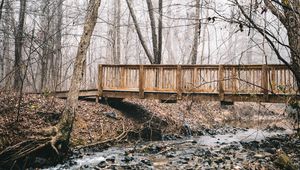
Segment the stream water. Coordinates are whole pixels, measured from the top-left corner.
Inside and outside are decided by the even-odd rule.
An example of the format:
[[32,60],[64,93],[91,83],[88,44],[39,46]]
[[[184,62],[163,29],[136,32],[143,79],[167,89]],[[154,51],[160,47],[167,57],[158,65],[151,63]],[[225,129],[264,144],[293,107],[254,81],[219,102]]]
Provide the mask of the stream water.
[[[58,165],[54,167],[46,168],[51,170],[68,169],[152,169],[208,169],[212,168],[223,169],[239,169],[245,166],[245,163],[248,163],[258,161],[262,165],[267,165],[271,158],[278,148],[278,142],[269,139],[273,138],[279,141],[292,131],[286,130],[268,131],[253,129],[227,128],[214,130],[208,129],[204,131],[202,136],[196,137],[188,137],[180,139],[164,141],[146,142],[123,146],[112,147],[100,152],[88,152],[80,150],[76,152],[72,158],[63,164]],[[268,145],[262,146],[264,142],[261,141],[268,141]]]

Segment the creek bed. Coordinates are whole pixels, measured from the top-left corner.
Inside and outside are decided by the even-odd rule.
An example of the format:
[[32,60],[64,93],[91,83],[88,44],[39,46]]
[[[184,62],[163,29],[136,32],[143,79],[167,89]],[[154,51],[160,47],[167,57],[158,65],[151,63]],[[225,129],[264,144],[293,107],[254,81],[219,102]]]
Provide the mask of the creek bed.
[[[257,168],[262,168],[277,169],[274,163],[279,150],[285,150],[295,163],[295,165],[299,164],[300,143],[299,139],[290,139],[289,137],[292,131],[288,130],[274,130],[270,131],[266,130],[250,129],[226,127],[219,129],[209,129],[203,130],[203,136],[178,138],[174,140],[147,142],[142,142],[135,144],[129,144],[121,146],[111,147],[101,152],[95,152],[79,150],[75,152],[74,156],[64,163],[54,167],[46,168],[51,170],[70,169],[159,169],[234,169]],[[288,148],[291,144],[294,148]]]

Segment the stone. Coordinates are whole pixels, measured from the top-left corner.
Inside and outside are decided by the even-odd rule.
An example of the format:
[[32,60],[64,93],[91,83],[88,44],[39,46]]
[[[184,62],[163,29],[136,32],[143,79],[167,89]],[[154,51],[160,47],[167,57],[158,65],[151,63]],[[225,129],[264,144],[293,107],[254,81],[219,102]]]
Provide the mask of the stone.
[[110,118],[117,119],[118,119],[117,116],[118,115],[114,112],[104,112],[103,114]]
[[101,161],[97,166],[101,168],[103,168],[107,166],[108,165],[106,161]]
[[175,153],[171,152],[170,152],[166,154],[166,157],[169,158],[174,158],[175,157]]
[[125,156],[123,160],[121,161],[125,162],[129,162],[134,160],[134,158],[130,156]]
[[116,156],[108,156],[106,159],[106,161],[114,163],[116,158],[114,157]]
[[147,159],[143,159],[142,161],[141,159],[141,162],[149,166],[152,166],[153,165],[151,161]]

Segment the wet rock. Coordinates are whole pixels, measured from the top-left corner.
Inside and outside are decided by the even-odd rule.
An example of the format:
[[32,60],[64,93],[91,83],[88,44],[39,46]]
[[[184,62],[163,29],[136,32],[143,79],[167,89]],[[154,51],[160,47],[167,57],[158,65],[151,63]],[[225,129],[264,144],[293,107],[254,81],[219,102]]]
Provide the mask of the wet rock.
[[104,112],[103,114],[108,117],[111,118],[116,119],[117,121],[118,117],[117,119],[117,114],[114,112]]
[[161,151],[161,147],[160,147],[156,145],[151,145],[151,146],[147,148],[147,151],[152,154],[155,154]]
[[272,126],[268,125],[265,129],[266,131],[271,132],[281,131],[285,131],[286,129],[282,127],[276,126],[278,125],[274,125]]
[[276,149],[274,148],[267,147],[263,149],[265,150],[264,151],[271,154],[275,154],[276,153]]
[[221,158],[217,158],[217,159],[213,161],[217,164],[225,163],[223,162],[225,161]]
[[254,158],[259,159],[265,158],[265,155],[263,154],[256,154],[255,153]]
[[134,158],[130,156],[125,156],[123,160],[121,161],[125,162],[129,162],[134,160]]
[[161,129],[158,129],[146,127],[141,131],[141,138],[147,141],[157,141],[162,140],[162,134]]
[[216,130],[212,129],[205,129],[205,134],[207,134],[213,136],[217,135],[217,134]]
[[281,147],[281,142],[277,140],[273,140],[269,141],[271,146],[272,146],[278,149]]
[[78,164],[76,163],[78,162],[73,161],[69,161],[68,164],[70,167]]
[[177,163],[180,164],[188,164],[188,161],[184,160],[178,160]]
[[79,168],[82,169],[89,169],[91,167],[88,165],[83,165]]
[[149,166],[152,166],[153,165],[151,161],[147,159],[143,159],[142,161],[141,159],[141,162]]
[[104,168],[109,164],[105,161],[101,161],[97,166],[101,168]]
[[205,135],[205,132],[201,131],[203,130],[199,130],[195,132],[197,136],[201,136]]
[[39,166],[43,166],[47,164],[48,163],[47,159],[39,157],[36,157],[34,162],[35,164],[35,165]]
[[231,157],[229,156],[224,156],[224,159],[229,160],[231,160]]
[[116,158],[114,157],[116,156],[108,156],[106,159],[106,161],[114,163]]
[[252,141],[248,142],[240,141],[240,144],[245,148],[252,150],[257,150],[259,147],[259,142],[257,141]]
[[174,152],[168,152],[166,155],[167,158],[174,158],[176,156]]

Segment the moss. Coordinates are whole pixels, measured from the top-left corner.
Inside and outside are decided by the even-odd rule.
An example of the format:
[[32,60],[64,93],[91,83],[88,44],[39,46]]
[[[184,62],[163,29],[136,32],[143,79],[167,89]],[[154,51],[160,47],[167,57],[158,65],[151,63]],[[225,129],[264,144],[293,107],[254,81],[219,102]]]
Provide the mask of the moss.
[[288,156],[289,155],[287,155],[283,152],[284,153],[280,153],[274,163],[275,163],[276,166],[281,169],[290,170],[297,170],[298,168],[298,167],[294,165]]

